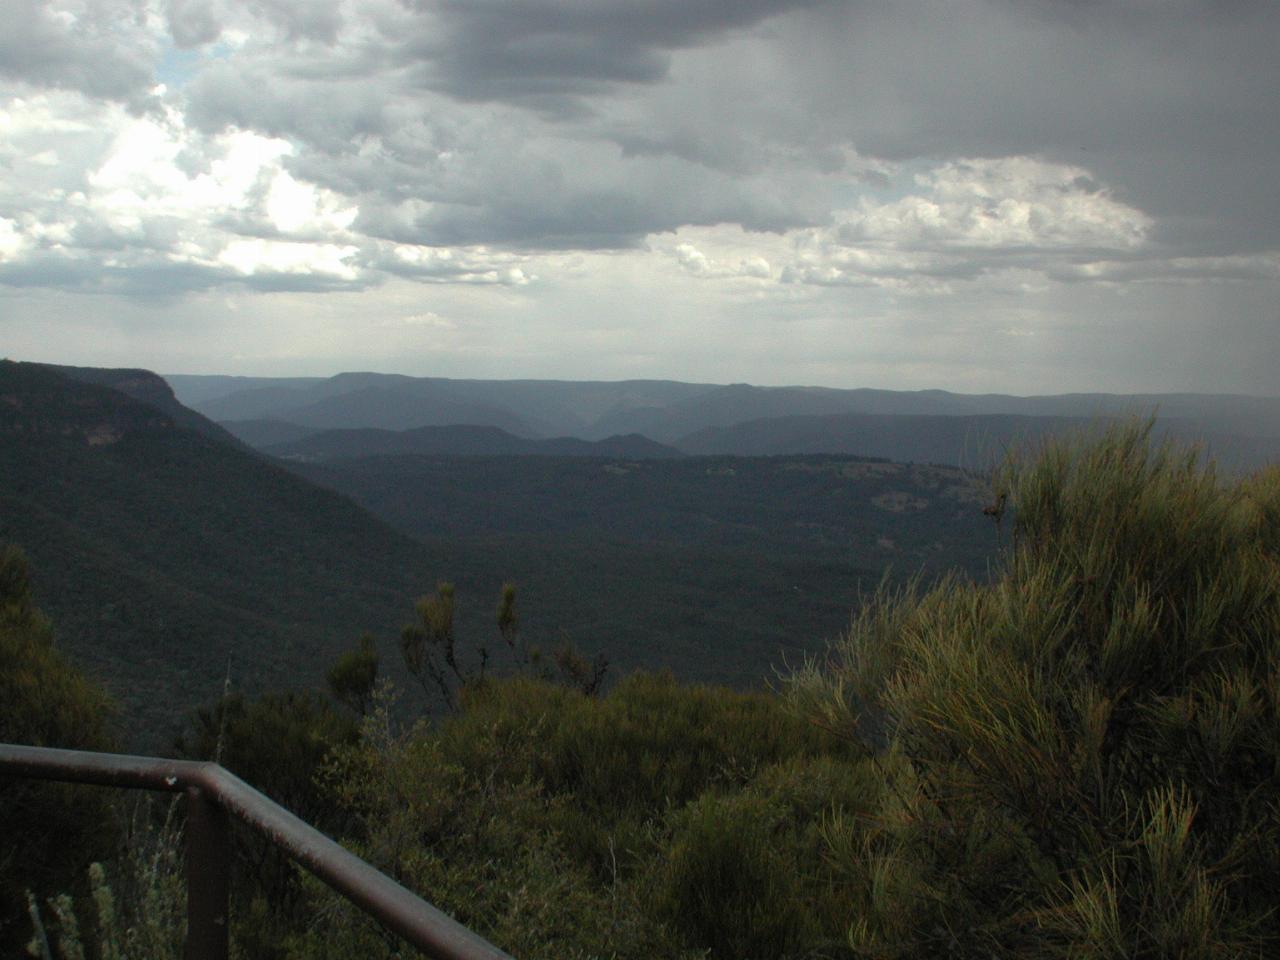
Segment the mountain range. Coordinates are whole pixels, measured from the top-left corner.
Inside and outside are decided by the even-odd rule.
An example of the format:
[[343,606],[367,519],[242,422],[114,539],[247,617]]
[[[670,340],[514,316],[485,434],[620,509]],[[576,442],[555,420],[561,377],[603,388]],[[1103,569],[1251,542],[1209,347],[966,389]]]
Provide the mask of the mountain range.
[[[300,442],[314,431],[341,429],[411,430],[429,426],[492,426],[524,441],[569,438],[590,441],[637,434],[686,454],[767,455],[786,453],[839,453],[984,468],[1011,445],[1102,418],[1154,416],[1158,435],[1201,444],[1228,469],[1248,470],[1280,459],[1280,398],[1189,394],[1074,394],[1036,397],[958,394],[940,390],[906,391],[682,383],[674,381],[481,381],[348,372],[331,378],[258,379],[209,376],[173,376],[168,379],[182,400],[260,449]],[[370,443],[352,445],[353,455],[375,452]],[[413,443],[383,439],[383,446]],[[291,455],[310,455],[296,448]]]
[[[662,459],[683,457],[685,453],[637,434],[590,441],[572,437],[533,439],[516,436],[498,427],[458,424],[446,426],[427,426],[398,431],[372,428],[323,430],[276,443],[259,444],[264,453],[287,460],[318,461],[382,455],[525,456],[558,456],[627,459]],[[234,430],[240,425],[233,422],[228,425]],[[247,421],[259,425],[265,421]]]

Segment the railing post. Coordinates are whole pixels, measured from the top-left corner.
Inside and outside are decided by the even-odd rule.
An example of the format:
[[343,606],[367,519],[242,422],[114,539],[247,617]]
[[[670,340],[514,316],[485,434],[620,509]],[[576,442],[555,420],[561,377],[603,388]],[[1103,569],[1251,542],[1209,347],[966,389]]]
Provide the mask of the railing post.
[[186,835],[188,901],[188,918],[185,960],[227,960],[228,953],[229,875],[229,830],[225,811],[196,787],[189,787],[185,790],[187,818]]

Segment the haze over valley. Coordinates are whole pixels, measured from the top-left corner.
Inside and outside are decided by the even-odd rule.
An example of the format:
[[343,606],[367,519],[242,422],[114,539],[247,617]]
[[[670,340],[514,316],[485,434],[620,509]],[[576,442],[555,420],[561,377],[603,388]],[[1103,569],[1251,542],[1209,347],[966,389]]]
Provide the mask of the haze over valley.
[[634,447],[627,455],[644,458],[683,454],[762,455],[790,453],[841,453],[987,469],[1015,442],[1105,419],[1154,418],[1158,434],[1202,445],[1226,467],[1248,469],[1272,461],[1280,444],[1280,402],[1277,398],[1194,394],[1074,394],[1051,396],[966,395],[939,390],[907,391],[704,384],[669,381],[484,381],[349,373],[327,378],[251,378],[171,375],[168,379],[180,399],[251,444],[281,457],[307,460],[401,452],[466,451],[464,435],[423,428],[486,427],[506,433],[473,437],[471,452],[553,452],[592,454],[582,441],[610,442],[593,450],[623,455],[629,437]]

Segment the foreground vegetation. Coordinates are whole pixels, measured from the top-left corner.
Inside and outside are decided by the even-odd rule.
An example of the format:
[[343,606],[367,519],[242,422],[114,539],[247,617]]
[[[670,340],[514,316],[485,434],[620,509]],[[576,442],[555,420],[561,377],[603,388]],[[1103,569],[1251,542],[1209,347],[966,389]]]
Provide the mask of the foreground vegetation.
[[1148,447],[1146,432],[1131,426],[1086,444],[1054,444],[1030,462],[1012,462],[996,479],[1015,510],[1012,550],[997,581],[986,587],[954,581],[917,596],[910,591],[886,597],[862,615],[825,664],[812,664],[791,684],[791,702],[865,744],[883,772],[887,800],[869,820],[832,819],[826,839],[866,899],[851,919],[850,943],[875,955],[1190,957],[1258,955],[1276,950],[1280,926],[1273,897],[1280,866],[1280,470],[1224,486],[1194,455]]
[[[603,695],[585,692],[571,673],[476,679],[449,689],[456,709],[437,721],[400,725],[370,645],[362,644],[331,671],[332,700],[310,693],[227,699],[196,717],[182,745],[189,754],[212,753],[519,958],[1186,957],[1263,956],[1280,949],[1280,921],[1269,893],[1280,885],[1280,469],[1228,484],[1192,455],[1152,446],[1139,426],[1013,458],[995,477],[993,516],[1006,546],[999,569],[983,584],[957,576],[930,587],[884,588],[828,652],[783,678],[772,695],[681,684],[667,675],[631,674]],[[246,839],[236,891],[236,930],[242,955],[299,958],[402,955],[403,948],[350,907]],[[109,862],[94,890],[165,890],[171,862]],[[421,603],[422,629],[405,631],[405,651],[444,652],[430,627],[447,593]],[[15,865],[7,890],[26,880],[44,904],[71,879],[27,876]],[[152,909],[116,926],[153,930],[168,913]],[[55,909],[41,909],[52,953],[62,927]],[[71,910],[94,918],[88,892]]]

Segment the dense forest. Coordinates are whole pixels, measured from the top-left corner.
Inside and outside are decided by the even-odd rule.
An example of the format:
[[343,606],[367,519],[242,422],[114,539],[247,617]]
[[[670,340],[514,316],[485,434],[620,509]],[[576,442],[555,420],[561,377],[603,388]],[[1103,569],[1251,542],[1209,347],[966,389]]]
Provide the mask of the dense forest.
[[[327,671],[328,694],[283,691],[225,696],[193,714],[175,747],[187,755],[220,759],[518,958],[1211,957],[1268,955],[1280,947],[1280,922],[1270,893],[1280,882],[1280,471],[1227,481],[1194,455],[1151,442],[1148,430],[1128,425],[1010,458],[992,477],[1005,538],[992,575],[886,585],[831,646],[779,675],[774,691],[737,691],[636,671],[603,689],[582,657],[534,658],[523,641],[517,600],[506,593],[489,630],[517,667],[504,678],[442,667],[442,653],[468,641],[451,631],[452,589],[426,593],[396,652],[408,679],[436,692],[444,709],[415,719],[394,708],[403,688],[382,678],[391,664],[370,645],[352,643]],[[174,956],[182,933],[172,811],[115,799],[101,814],[97,849],[51,831],[24,833],[24,851],[2,864],[7,942],[43,937],[54,956]],[[10,549],[0,571],[0,632],[7,663],[3,735],[50,743],[108,736],[106,699],[54,650],[48,623],[33,610],[25,561]],[[403,955],[395,940],[243,837],[232,926],[240,955],[295,958]],[[4,784],[6,809],[32,811],[47,788]]]

